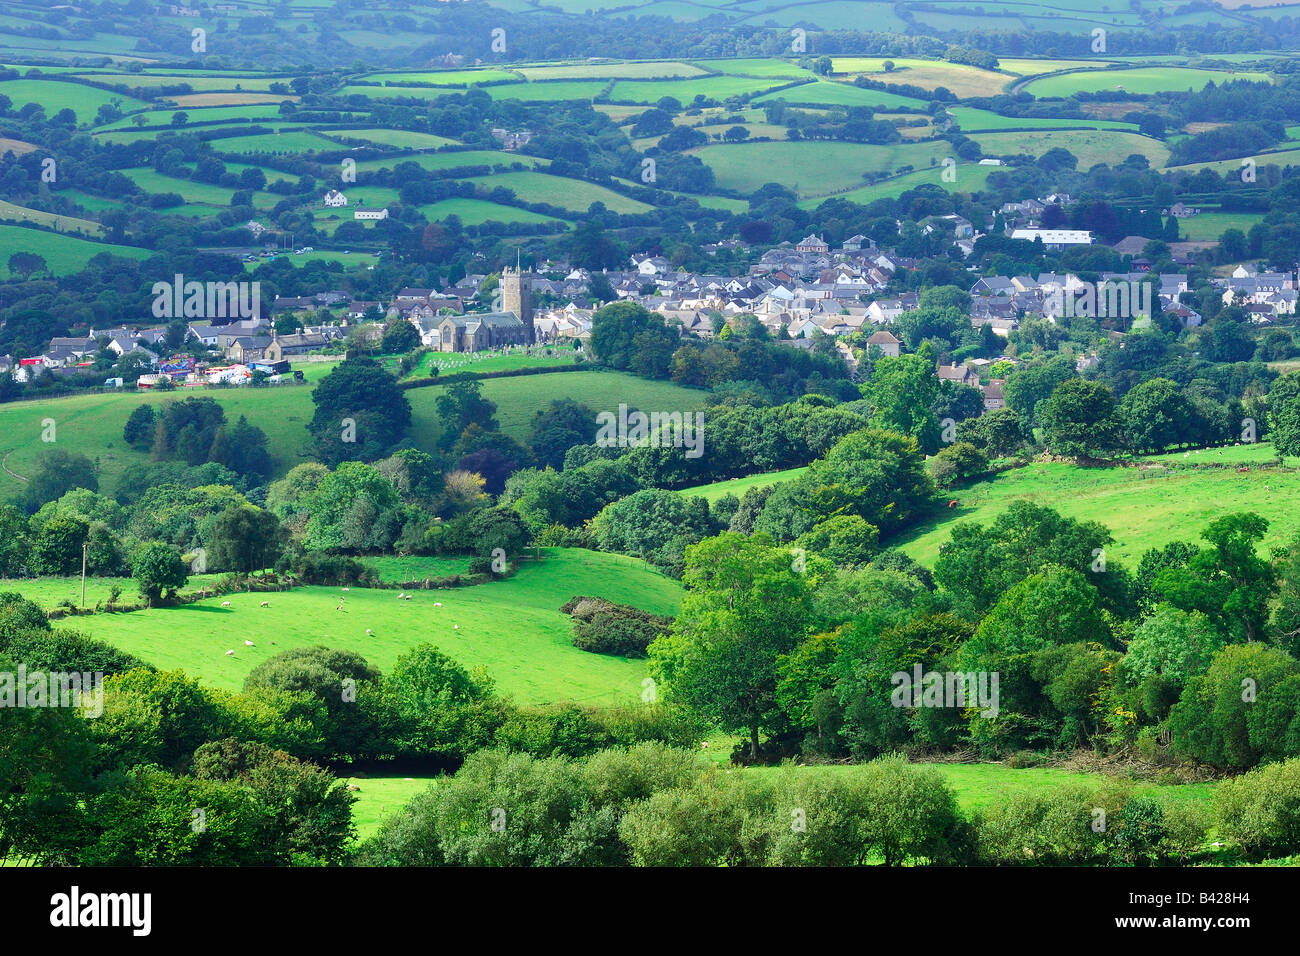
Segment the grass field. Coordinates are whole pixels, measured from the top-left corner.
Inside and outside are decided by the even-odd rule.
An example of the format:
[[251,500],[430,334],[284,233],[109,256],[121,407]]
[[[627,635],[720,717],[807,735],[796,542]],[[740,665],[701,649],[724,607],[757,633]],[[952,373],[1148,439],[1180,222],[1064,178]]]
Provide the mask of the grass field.
[[630,703],[640,700],[644,661],[587,653],[569,643],[570,618],[557,609],[574,595],[598,596],[659,613],[675,614],[680,604],[680,585],[628,557],[576,549],[543,549],[543,561],[523,561],[515,577],[470,588],[417,591],[412,601],[399,601],[394,590],[353,588],[347,592],[343,612],[336,611],[341,593],[338,588],[306,587],[283,593],[234,594],[185,606],[79,618],[78,627],[165,669],[180,668],[210,684],[237,691],[253,666],[291,647],[321,644],[357,651],[382,670],[388,670],[399,655],[416,644],[428,641],[466,667],[485,666],[501,693],[529,705],[567,701]]
[[28,208],[0,200],[0,221],[15,222],[28,222],[54,229],[59,232],[74,232],[90,236],[100,236],[103,232],[103,228],[99,223]]
[[367,142],[402,149],[435,149],[458,144],[455,140],[427,133],[406,130],[386,129],[346,129],[325,131],[321,134],[335,140]]
[[839,142],[771,142],[704,146],[692,152],[714,170],[719,186],[750,194],[767,182],[777,182],[793,190],[803,199],[862,184],[862,174],[868,171],[895,170],[908,164],[919,170],[931,168],[931,159],[940,162],[951,147],[947,142],[937,143],[874,145]]
[[[907,58],[865,57],[834,57],[832,70],[835,74],[868,75],[871,79],[890,84],[903,84],[917,86],[931,91],[941,86],[946,88],[960,98],[996,96],[1011,81],[1011,77],[977,67],[943,61]],[[885,73],[884,62],[891,58],[895,69]]]
[[538,158],[510,152],[489,150],[460,150],[430,153],[406,154],[358,161],[357,167],[359,171],[370,171],[383,168],[392,169],[403,163],[412,162],[427,170],[447,170],[483,166],[494,167],[499,166],[510,167],[517,163],[527,166],[536,166],[543,161]]
[[6,263],[12,251],[22,250],[32,252],[44,258],[51,273],[57,276],[69,275],[82,271],[90,259],[102,253],[137,259],[145,259],[154,254],[149,250],[135,247],[96,242],[60,233],[56,233],[13,225],[0,225],[0,250],[10,250],[0,257],[0,278],[12,278]]
[[980,133],[970,137],[979,143],[985,155],[998,156],[1025,153],[1040,156],[1055,147],[1066,149],[1078,158],[1078,170],[1084,171],[1099,163],[1115,164],[1133,153],[1145,156],[1153,167],[1163,167],[1169,158],[1169,149],[1161,142],[1136,133],[1116,131],[1067,130],[1063,131],[1037,131],[1006,133]]
[[556,367],[573,365],[576,352],[570,345],[553,348],[551,355],[544,352],[515,352],[509,353],[483,352],[468,354],[429,352],[423,356],[419,365],[407,376],[407,380],[426,378],[434,367],[439,368],[440,374],[467,372],[485,373],[535,367]]
[[1055,129],[1066,127],[1076,127],[1133,131],[1137,129],[1136,124],[1110,120],[1008,117],[993,112],[972,107],[951,106],[946,109],[963,133],[992,132],[1011,130]]
[[1263,443],[1252,447],[1205,450],[1157,457],[1150,463],[1164,467],[1138,468],[1086,468],[1064,463],[1033,463],[950,493],[961,505],[897,542],[899,548],[924,564],[932,566],[955,520],[971,520],[987,526],[1014,500],[1026,500],[1051,507],[1072,519],[1097,521],[1109,527],[1116,541],[1107,555],[1133,569],[1145,551],[1178,540],[1199,541],[1200,532],[1210,521],[1228,511],[1254,511],[1270,521],[1265,548],[1291,542],[1300,532],[1300,516],[1293,504],[1300,492],[1300,470],[1259,468],[1240,473],[1231,468],[1189,467],[1200,462],[1232,465],[1239,461],[1262,461],[1272,457],[1271,446]]
[[12,109],[16,112],[28,103],[36,103],[44,108],[47,116],[52,117],[64,109],[71,109],[76,115],[78,124],[85,125],[93,121],[100,106],[117,101],[124,111],[146,107],[146,102],[118,93],[108,91],[78,83],[44,79],[23,79],[0,81],[0,93],[12,99]]
[[1087,70],[1046,77],[1029,82],[1023,89],[1036,97],[1067,97],[1076,92],[1095,92],[1119,90],[1136,94],[1150,94],[1172,91],[1200,90],[1210,81],[1220,84],[1232,80],[1268,81],[1268,74],[1253,71],[1227,72],[1167,66],[1113,70]]
[[882,198],[896,198],[904,192],[922,185],[937,185],[952,193],[974,193],[986,188],[988,176],[1000,168],[965,162],[955,167],[955,179],[951,182],[943,181],[942,174],[945,169],[941,166],[922,169],[872,185],[867,185],[831,196],[820,196],[797,203],[801,208],[812,209],[828,199],[841,199],[865,205]]
[[466,225],[478,225],[490,221],[506,223],[541,223],[559,221],[552,217],[530,211],[470,197],[455,197],[417,207],[430,221],[442,221],[455,214]]
[[634,79],[651,79],[698,76],[707,72],[699,67],[678,61],[635,61],[628,62],[521,67],[518,71],[529,81],[546,80],[617,78]]
[[531,203],[543,203],[578,212],[585,212],[592,203],[600,202],[613,212],[631,214],[646,212],[654,208],[596,184],[530,171],[518,171],[473,178],[468,181],[490,190],[500,187],[511,189],[519,200]]
[[728,494],[733,494],[740,499],[749,488],[776,484],[796,478],[808,470],[806,466],[774,472],[770,472],[717,482],[710,484],[681,489],[679,493],[686,496],[703,497],[711,503]]
[[357,829],[358,838],[363,840],[375,834],[388,818],[401,811],[412,798],[433,784],[437,778],[429,777],[406,777],[358,776],[341,778],[346,783],[354,784],[360,788],[352,794],[356,799],[352,809],[352,817]]
[[[0,461],[18,475],[31,476],[42,452],[50,446],[39,441],[42,418],[51,417],[57,422],[58,447],[85,455],[98,463],[101,487],[111,493],[120,474],[128,465],[148,462],[148,453],[128,448],[122,440],[122,428],[134,407],[143,402],[158,404],[172,399],[168,393],[140,393],[129,391],[69,396],[53,400],[16,402],[0,405]],[[497,403],[501,430],[517,440],[526,441],[534,414],[553,399],[572,397],[597,410],[616,409],[621,402],[646,409],[691,411],[702,407],[707,392],[617,372],[585,371],[559,374],[484,380],[481,394]],[[314,411],[309,386],[285,386],[255,389],[198,389],[193,393],[212,397],[223,405],[230,422],[242,415],[266,432],[280,475],[301,461],[310,437],[306,429]],[[441,385],[407,391],[414,412],[410,436],[418,447],[431,447],[442,431],[434,405]],[[0,500],[22,490],[22,483],[0,469]],[[305,364],[309,379],[325,374],[330,366]]]
[[1180,238],[1187,240],[1218,240],[1226,229],[1237,229],[1245,233],[1255,224],[1262,221],[1263,214],[1238,213],[1218,213],[1204,212],[1196,216],[1188,217],[1178,220]]
[[809,104],[817,106],[854,106],[893,109],[919,109],[925,106],[923,101],[890,92],[856,87],[848,83],[822,79],[812,83],[807,83],[755,97],[752,101],[757,104],[779,100],[794,104]]
[[362,563],[375,570],[379,576],[380,580],[386,583],[398,583],[428,579],[435,579],[468,572],[471,557],[462,556],[383,555],[362,559]]

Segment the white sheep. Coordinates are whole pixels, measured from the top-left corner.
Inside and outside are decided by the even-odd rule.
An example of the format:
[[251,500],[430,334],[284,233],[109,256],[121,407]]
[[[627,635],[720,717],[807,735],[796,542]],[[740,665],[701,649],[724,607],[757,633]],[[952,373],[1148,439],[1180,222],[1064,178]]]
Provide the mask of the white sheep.
[[406,595],[403,591],[402,593],[399,593],[398,598],[399,599],[404,599]]
[[408,594],[409,595],[405,595],[404,599],[408,601],[412,599],[412,596]]
[[436,607],[443,607],[443,604],[440,602],[435,602],[434,605]]
[[229,601],[226,601],[222,602],[221,607],[226,608],[232,607],[231,606],[231,602]]
[[367,628],[365,632],[367,635],[371,635],[373,631],[369,628]]
[[225,652],[225,656],[233,656],[236,652],[232,649],[230,649]]
[[459,624],[455,624],[453,625],[455,630],[459,630]]
[[246,646],[251,647],[255,646],[254,642],[247,640],[246,639],[244,643],[245,645]]
[[260,603],[260,607],[266,608],[270,608],[269,601],[264,601]]

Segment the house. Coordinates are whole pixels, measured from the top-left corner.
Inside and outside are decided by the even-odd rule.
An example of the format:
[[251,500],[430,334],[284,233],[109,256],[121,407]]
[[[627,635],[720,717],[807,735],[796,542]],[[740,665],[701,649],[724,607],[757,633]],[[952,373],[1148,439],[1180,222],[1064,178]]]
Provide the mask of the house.
[[796,251],[803,254],[824,255],[829,253],[829,245],[824,241],[820,235],[809,235],[799,242],[796,247]]
[[1011,238],[1029,241],[1039,240],[1048,248],[1062,250],[1068,247],[1083,245],[1091,245],[1093,241],[1091,231],[1085,230],[1045,229],[1039,228],[1017,228],[1012,231]]
[[972,369],[964,365],[938,365],[937,374],[940,381],[950,381],[955,384],[979,387],[979,377]]
[[331,190],[325,194],[323,201],[326,207],[335,208],[347,207],[348,201],[346,196],[337,190]]
[[354,220],[367,220],[371,221],[388,219],[388,210],[385,208],[368,208],[362,207],[354,210]]
[[1180,201],[1175,203],[1163,214],[1172,216],[1176,218],[1189,218],[1200,214],[1200,208],[1190,207]]
[[1005,407],[1005,400],[1003,388],[1005,379],[994,379],[982,388],[984,401],[984,407],[987,412]]
[[866,344],[869,350],[872,346],[877,346],[883,355],[897,358],[900,354],[900,340],[887,331],[879,330],[868,338]]

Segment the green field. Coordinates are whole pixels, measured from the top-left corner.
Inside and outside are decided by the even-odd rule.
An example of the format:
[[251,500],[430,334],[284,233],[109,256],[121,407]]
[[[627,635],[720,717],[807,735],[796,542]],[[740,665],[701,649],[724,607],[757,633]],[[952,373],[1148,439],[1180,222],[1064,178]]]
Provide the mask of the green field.
[[748,194],[769,182],[777,182],[793,190],[803,199],[862,184],[863,172],[885,170],[892,172],[907,164],[919,170],[931,168],[931,158],[940,163],[952,146],[946,142],[909,144],[874,145],[839,142],[800,142],[748,143],[704,146],[692,152],[713,169],[720,186]]
[[1077,157],[1079,170],[1084,171],[1099,163],[1115,164],[1132,154],[1144,155],[1153,167],[1163,167],[1169,158],[1169,149],[1159,141],[1136,133],[1119,131],[1066,130],[976,134],[970,137],[980,144],[984,154],[990,156],[1001,156],[1025,153],[1040,156],[1056,146],[1065,149]]
[[100,106],[116,101],[124,111],[146,107],[146,103],[123,94],[104,90],[78,83],[41,79],[17,79],[0,82],[0,93],[12,99],[12,109],[16,112],[28,103],[36,103],[44,108],[47,116],[52,117],[64,109],[71,109],[76,115],[78,123],[84,125],[93,121]]
[[491,167],[500,166],[509,167],[517,163],[527,166],[536,166],[545,161],[538,158],[512,152],[488,150],[460,150],[393,156],[363,160],[357,163],[358,171],[370,171],[378,169],[392,169],[403,163],[412,162],[427,170],[443,170],[485,166]]
[[699,67],[678,61],[632,61],[624,62],[522,67],[517,71],[530,81],[549,80],[617,78],[628,79],[651,79],[698,76],[707,72]]
[[[834,57],[832,70],[837,74],[868,75],[871,79],[890,84],[907,84],[930,90],[943,86],[960,98],[995,96],[1011,81],[1011,77],[977,67],[937,60],[877,57]],[[891,59],[895,69],[885,73],[884,63]]]
[[814,209],[828,199],[840,199],[865,205],[882,198],[896,198],[904,192],[922,185],[936,185],[950,192],[959,193],[972,193],[985,189],[990,174],[999,171],[999,167],[963,163],[955,167],[955,179],[949,183],[942,178],[944,167],[940,166],[922,169],[872,185],[868,185],[831,196],[822,196],[802,201],[797,205],[805,209]]
[[[557,609],[574,595],[598,596],[659,613],[676,614],[680,600],[680,585],[629,557],[575,549],[543,549],[543,561],[523,561],[514,577],[469,588],[415,591],[412,601],[399,600],[395,590],[351,588],[345,595],[338,588],[306,587],[287,592],[233,594],[184,606],[78,618],[78,627],[163,669],[181,668],[213,685],[237,691],[253,666],[291,647],[321,644],[357,651],[382,670],[388,670],[399,655],[416,644],[428,641],[466,667],[485,667],[502,693],[528,705],[559,702],[632,703],[640,700],[645,661],[587,653],[569,643],[570,618]],[[336,610],[341,595],[345,597],[343,612]]]
[[103,233],[103,228],[99,223],[28,208],[0,200],[0,221],[13,222],[29,222],[65,233],[72,232],[94,237]]
[[1231,465],[1243,460],[1265,461],[1272,456],[1271,446],[1265,443],[1247,448],[1209,449],[1158,457],[1151,462],[1165,467],[1084,468],[1066,463],[1033,463],[950,493],[960,506],[944,512],[939,519],[901,538],[899,548],[924,564],[932,566],[955,521],[968,519],[987,526],[1015,499],[1052,507],[1070,518],[1098,521],[1110,528],[1116,541],[1107,555],[1133,569],[1145,551],[1178,540],[1197,541],[1204,526],[1227,510],[1256,512],[1271,522],[1263,546],[1289,544],[1300,532],[1300,514],[1293,505],[1300,492],[1300,471],[1293,469],[1258,468],[1239,473],[1232,468],[1190,467],[1200,462]]
[[447,577],[451,575],[468,573],[471,558],[467,556],[382,555],[362,559],[362,563],[376,571],[381,581],[388,583],[398,583]]
[[597,184],[531,171],[517,171],[472,178],[468,181],[489,190],[501,187],[512,190],[519,200],[531,203],[542,203],[577,212],[586,212],[592,203],[601,202],[610,210],[617,213],[634,214],[650,211],[653,207],[627,197]]
[[480,199],[465,197],[454,197],[445,200],[416,207],[431,221],[442,221],[455,214],[464,225],[478,225],[490,221],[505,223],[525,223],[532,224],[561,221],[549,216]]
[[344,129],[324,131],[320,134],[335,140],[368,142],[400,149],[436,149],[448,146],[458,145],[455,140],[431,134],[405,130],[385,129]]
[[1186,240],[1218,240],[1226,229],[1237,229],[1246,234],[1253,225],[1263,220],[1263,214],[1237,213],[1222,213],[1204,212],[1195,216],[1178,219],[1180,238]]
[[467,84],[518,80],[517,76],[512,72],[499,69],[475,69],[417,72],[389,72],[368,74],[362,78],[369,82],[397,86],[414,83],[426,83],[444,86],[463,86]]
[[1119,90],[1135,94],[1149,94],[1202,89],[1210,81],[1220,84],[1232,80],[1268,81],[1268,74],[1251,71],[1229,72],[1166,66],[1113,70],[1098,70],[1092,69],[1046,77],[1030,81],[1023,89],[1036,97],[1066,97],[1078,92],[1092,93]]
[[69,275],[82,271],[91,258],[102,253],[137,259],[145,259],[155,254],[149,250],[135,247],[96,242],[64,234],[12,225],[0,224],[0,250],[10,250],[0,257],[0,278],[11,278],[7,263],[10,254],[20,249],[38,254],[44,258],[50,271],[57,276]]
[[434,367],[438,368],[441,374],[470,372],[485,373],[525,368],[566,366],[574,364],[575,352],[571,346],[561,346],[552,349],[552,355],[541,351],[504,353],[496,352],[483,352],[468,354],[429,352],[423,356],[418,366],[407,376],[407,380],[426,378]]
[[359,776],[339,778],[346,783],[354,784],[360,788],[353,794],[356,799],[352,809],[352,817],[357,829],[359,839],[363,840],[375,834],[387,819],[400,811],[413,797],[433,784],[437,778],[427,777],[403,777]]
[[780,83],[779,79],[759,79],[731,76],[701,76],[677,80],[622,80],[615,83],[609,97],[612,102],[655,103],[663,97],[672,97],[687,106],[698,96],[721,101],[732,97],[763,92]]
[[[44,417],[56,419],[59,448],[86,455],[99,463],[101,487],[110,492],[125,467],[149,461],[147,452],[130,449],[122,440],[122,429],[133,408],[142,402],[159,403],[170,400],[168,393],[140,393],[128,391],[78,395],[52,400],[14,402],[0,405],[0,459],[17,475],[30,476],[46,445],[37,440]],[[646,409],[689,411],[703,407],[707,392],[617,372],[585,371],[491,379],[483,381],[482,394],[498,404],[497,418],[503,432],[520,441],[526,441],[534,414],[553,399],[571,397],[597,410],[616,410],[620,402]],[[231,422],[243,415],[267,433],[279,475],[303,461],[310,438],[306,428],[314,413],[310,387],[289,385],[258,389],[200,389],[196,392],[221,402]],[[441,432],[434,404],[441,385],[407,391],[413,410],[411,437],[418,447],[431,447]],[[0,469],[0,499],[21,491],[22,483]],[[305,364],[309,380],[326,372],[330,366]]]
[[780,100],[793,104],[807,104],[819,106],[855,106],[894,109],[921,109],[925,105],[922,101],[891,92],[860,88],[847,83],[828,80],[819,80],[813,83],[807,83],[755,97],[752,101],[757,104]]
[[1066,127],[1133,131],[1137,130],[1136,124],[1118,121],[1082,119],[1028,118],[1005,116],[986,110],[971,107],[951,106],[946,109],[963,132],[968,134],[978,132],[994,132],[1010,130],[1057,129]]
[[[15,591],[49,611],[70,600],[75,606],[81,606],[81,577],[47,577],[20,579],[0,579],[0,592]],[[137,584],[132,578],[88,577],[85,581],[85,606],[92,609],[100,602],[106,602],[111,595],[111,588],[116,585],[122,589],[117,603],[130,605],[143,603]],[[191,575],[187,589],[193,590],[218,579],[220,575]],[[71,618],[66,620],[69,626],[76,628],[81,618]]]
[[[207,205],[228,209],[236,189],[164,175],[151,168],[121,169],[122,174],[129,178],[147,193],[156,194],[174,193],[181,196],[187,203]],[[283,198],[273,193],[258,191],[252,193],[252,205],[257,208],[270,209]],[[268,169],[268,181],[281,175]]]
[[686,496],[703,497],[711,503],[729,493],[740,499],[749,488],[778,484],[798,477],[807,471],[807,466],[779,471],[770,472],[716,482],[710,484],[681,489],[679,493]]

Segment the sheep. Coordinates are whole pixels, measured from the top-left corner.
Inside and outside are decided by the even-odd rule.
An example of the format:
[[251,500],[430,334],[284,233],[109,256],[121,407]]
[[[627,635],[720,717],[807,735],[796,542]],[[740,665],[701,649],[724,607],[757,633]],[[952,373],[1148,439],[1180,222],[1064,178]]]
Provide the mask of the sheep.
[[225,656],[233,656],[236,652],[232,649],[230,649],[225,652]]
[[437,607],[443,607],[443,604],[440,602],[434,602],[434,606]]
[[373,631],[369,628],[367,628],[365,632],[367,635],[371,635]]
[[459,630],[459,624],[454,624],[453,626],[455,630]]
[[245,643],[245,646],[251,647],[255,646],[254,642],[253,642],[249,640],[245,640],[244,645]]
[[227,601],[222,602],[221,607],[226,608],[232,607],[231,606],[231,602],[227,600]]
[[269,608],[270,606],[269,601],[265,601],[261,602],[260,607],[265,608]]
[[344,586],[346,587],[342,587],[342,591],[345,592],[349,592],[351,588]]
[[412,598],[412,596],[408,594],[409,595],[405,595],[404,599],[409,602]]
[[399,600],[405,598],[406,596],[404,592],[402,592],[397,596]]

